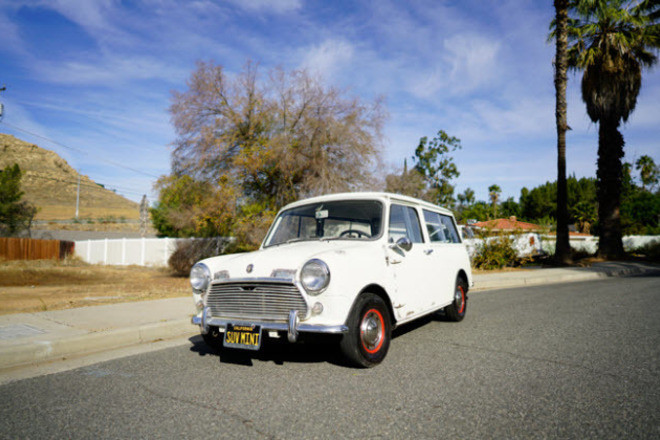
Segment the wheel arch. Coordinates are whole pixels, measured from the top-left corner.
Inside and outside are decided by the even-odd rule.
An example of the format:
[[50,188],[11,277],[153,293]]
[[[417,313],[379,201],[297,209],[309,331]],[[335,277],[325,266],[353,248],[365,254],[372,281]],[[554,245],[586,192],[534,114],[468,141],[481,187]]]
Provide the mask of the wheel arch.
[[354,305],[358,298],[363,294],[368,292],[378,296],[384,301],[387,307],[390,318],[390,322],[393,329],[396,325],[396,319],[390,298],[385,289],[381,285],[373,283],[368,285],[364,287],[356,297],[353,304]]
[[469,279],[467,273],[462,269],[460,269],[457,275],[457,279],[459,279],[459,278],[463,280],[466,286],[466,293],[468,289],[469,291]]

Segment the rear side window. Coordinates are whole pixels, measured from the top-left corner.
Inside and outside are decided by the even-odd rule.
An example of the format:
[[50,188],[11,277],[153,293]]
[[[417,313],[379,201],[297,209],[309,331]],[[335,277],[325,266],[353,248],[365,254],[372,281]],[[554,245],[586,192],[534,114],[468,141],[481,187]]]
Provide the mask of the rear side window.
[[427,229],[431,242],[456,243],[460,243],[459,235],[455,225],[451,217],[449,216],[430,211],[424,210],[424,217]]
[[419,219],[417,212],[414,208],[392,204],[390,211],[389,238],[389,242],[395,242],[402,237],[407,237],[414,243],[421,243],[423,241]]

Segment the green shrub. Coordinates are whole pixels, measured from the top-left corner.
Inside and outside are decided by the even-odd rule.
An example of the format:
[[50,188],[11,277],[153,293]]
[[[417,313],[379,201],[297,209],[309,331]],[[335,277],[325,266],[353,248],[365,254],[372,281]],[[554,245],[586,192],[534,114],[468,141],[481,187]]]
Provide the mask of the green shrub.
[[198,238],[177,241],[175,250],[168,260],[168,266],[176,276],[188,276],[193,265],[197,262],[203,259],[231,252],[234,248],[233,244],[233,240],[227,238],[220,237],[216,238]]
[[660,262],[660,240],[655,240],[641,247],[635,249],[631,254],[634,256],[642,257],[646,260],[656,262]]
[[514,239],[510,236],[503,236],[492,237],[488,238],[484,237],[483,241],[477,248],[472,260],[473,268],[485,270],[499,269],[505,267],[512,267],[522,265],[526,260],[526,258],[519,258],[514,247]]

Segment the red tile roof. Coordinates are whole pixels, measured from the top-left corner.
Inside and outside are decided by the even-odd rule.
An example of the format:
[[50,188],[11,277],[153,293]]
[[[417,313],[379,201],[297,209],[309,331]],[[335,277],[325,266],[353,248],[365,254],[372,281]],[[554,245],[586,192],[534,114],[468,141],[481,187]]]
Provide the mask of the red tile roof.
[[504,230],[504,231],[525,230],[534,231],[543,229],[542,226],[530,223],[518,221],[515,217],[511,217],[507,219],[497,219],[481,222],[476,222],[470,226],[488,229],[495,231],[499,231]]

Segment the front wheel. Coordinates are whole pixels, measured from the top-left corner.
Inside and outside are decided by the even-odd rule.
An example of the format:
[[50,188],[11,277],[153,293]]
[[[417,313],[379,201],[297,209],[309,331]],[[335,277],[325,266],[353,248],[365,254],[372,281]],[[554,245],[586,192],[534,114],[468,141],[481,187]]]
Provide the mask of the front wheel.
[[340,346],[343,353],[351,363],[357,366],[367,368],[372,367],[382,362],[386,355],[389,347],[391,336],[391,318],[387,307],[383,299],[373,293],[365,293],[360,296],[353,307],[347,322],[349,330],[342,338]]
[[462,320],[465,316],[467,307],[467,283],[461,278],[457,278],[453,302],[449,305],[445,307],[444,311],[446,316],[449,320],[457,322]]
[[201,336],[208,347],[218,352],[222,347],[224,333],[220,332],[218,327],[212,326],[209,329],[208,333],[204,334],[202,332]]

